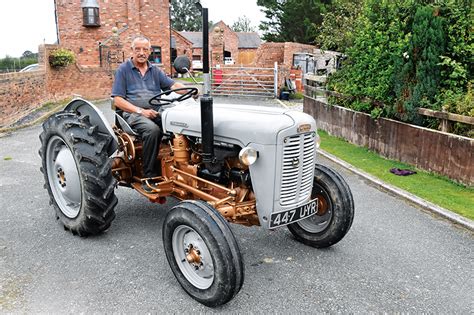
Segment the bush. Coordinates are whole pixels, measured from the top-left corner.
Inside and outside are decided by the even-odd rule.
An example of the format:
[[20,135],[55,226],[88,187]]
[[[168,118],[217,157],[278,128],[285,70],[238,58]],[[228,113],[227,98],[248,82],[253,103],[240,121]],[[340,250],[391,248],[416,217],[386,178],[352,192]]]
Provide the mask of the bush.
[[52,51],[49,56],[49,62],[50,66],[54,68],[65,67],[75,62],[75,56],[73,52],[67,49],[63,48],[59,48]]

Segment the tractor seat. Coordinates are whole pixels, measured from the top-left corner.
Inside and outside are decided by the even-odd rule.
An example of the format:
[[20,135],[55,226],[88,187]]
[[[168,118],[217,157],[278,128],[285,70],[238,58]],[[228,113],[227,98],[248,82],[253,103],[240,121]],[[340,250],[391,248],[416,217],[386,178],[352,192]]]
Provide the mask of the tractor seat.
[[[124,132],[130,135],[132,135],[138,138],[140,138],[140,135],[134,131],[131,127],[126,121],[119,113],[115,112],[115,121],[116,125],[121,128]],[[164,133],[162,138],[162,142],[163,140],[167,141],[171,139],[171,134],[169,133]]]
[[134,131],[121,115],[119,115],[116,111],[115,113],[115,121],[118,126],[125,132],[130,135],[137,137],[140,135]]

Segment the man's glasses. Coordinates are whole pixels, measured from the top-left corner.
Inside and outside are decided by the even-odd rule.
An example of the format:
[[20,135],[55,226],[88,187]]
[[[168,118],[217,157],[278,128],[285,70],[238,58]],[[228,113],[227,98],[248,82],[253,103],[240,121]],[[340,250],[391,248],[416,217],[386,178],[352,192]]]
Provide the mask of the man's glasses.
[[136,47],[132,49],[134,50],[133,51],[137,53],[142,52],[142,51],[146,53],[147,53],[151,50],[148,48],[140,48]]

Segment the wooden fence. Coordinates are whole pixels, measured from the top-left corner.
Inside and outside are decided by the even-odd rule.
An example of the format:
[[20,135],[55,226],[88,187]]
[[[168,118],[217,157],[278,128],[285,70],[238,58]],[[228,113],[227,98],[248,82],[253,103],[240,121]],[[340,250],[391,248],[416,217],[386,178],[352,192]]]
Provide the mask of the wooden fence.
[[316,120],[318,128],[326,131],[332,135],[343,138],[354,144],[366,147],[385,157],[413,165],[421,169],[437,173],[469,186],[474,186],[474,139],[469,138],[412,125],[384,118],[374,119],[367,114],[358,112],[342,107],[330,105],[305,94],[303,111],[313,116]]

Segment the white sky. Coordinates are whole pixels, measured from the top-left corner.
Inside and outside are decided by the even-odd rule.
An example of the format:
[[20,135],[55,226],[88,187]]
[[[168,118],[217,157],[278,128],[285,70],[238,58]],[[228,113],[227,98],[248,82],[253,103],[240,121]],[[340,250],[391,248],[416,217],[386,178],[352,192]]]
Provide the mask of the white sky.
[[[29,50],[36,53],[39,45],[43,43],[51,44],[56,42],[56,30],[54,10],[54,0],[0,0],[0,59],[8,55],[14,57],[20,57],[24,51]],[[252,22],[252,26],[257,30],[261,20],[264,20],[264,15],[256,4],[256,0],[240,0],[236,1],[212,0],[201,0],[202,6],[209,8],[209,20],[216,22],[223,20],[226,24],[230,26],[240,17],[244,15],[248,17]]]

